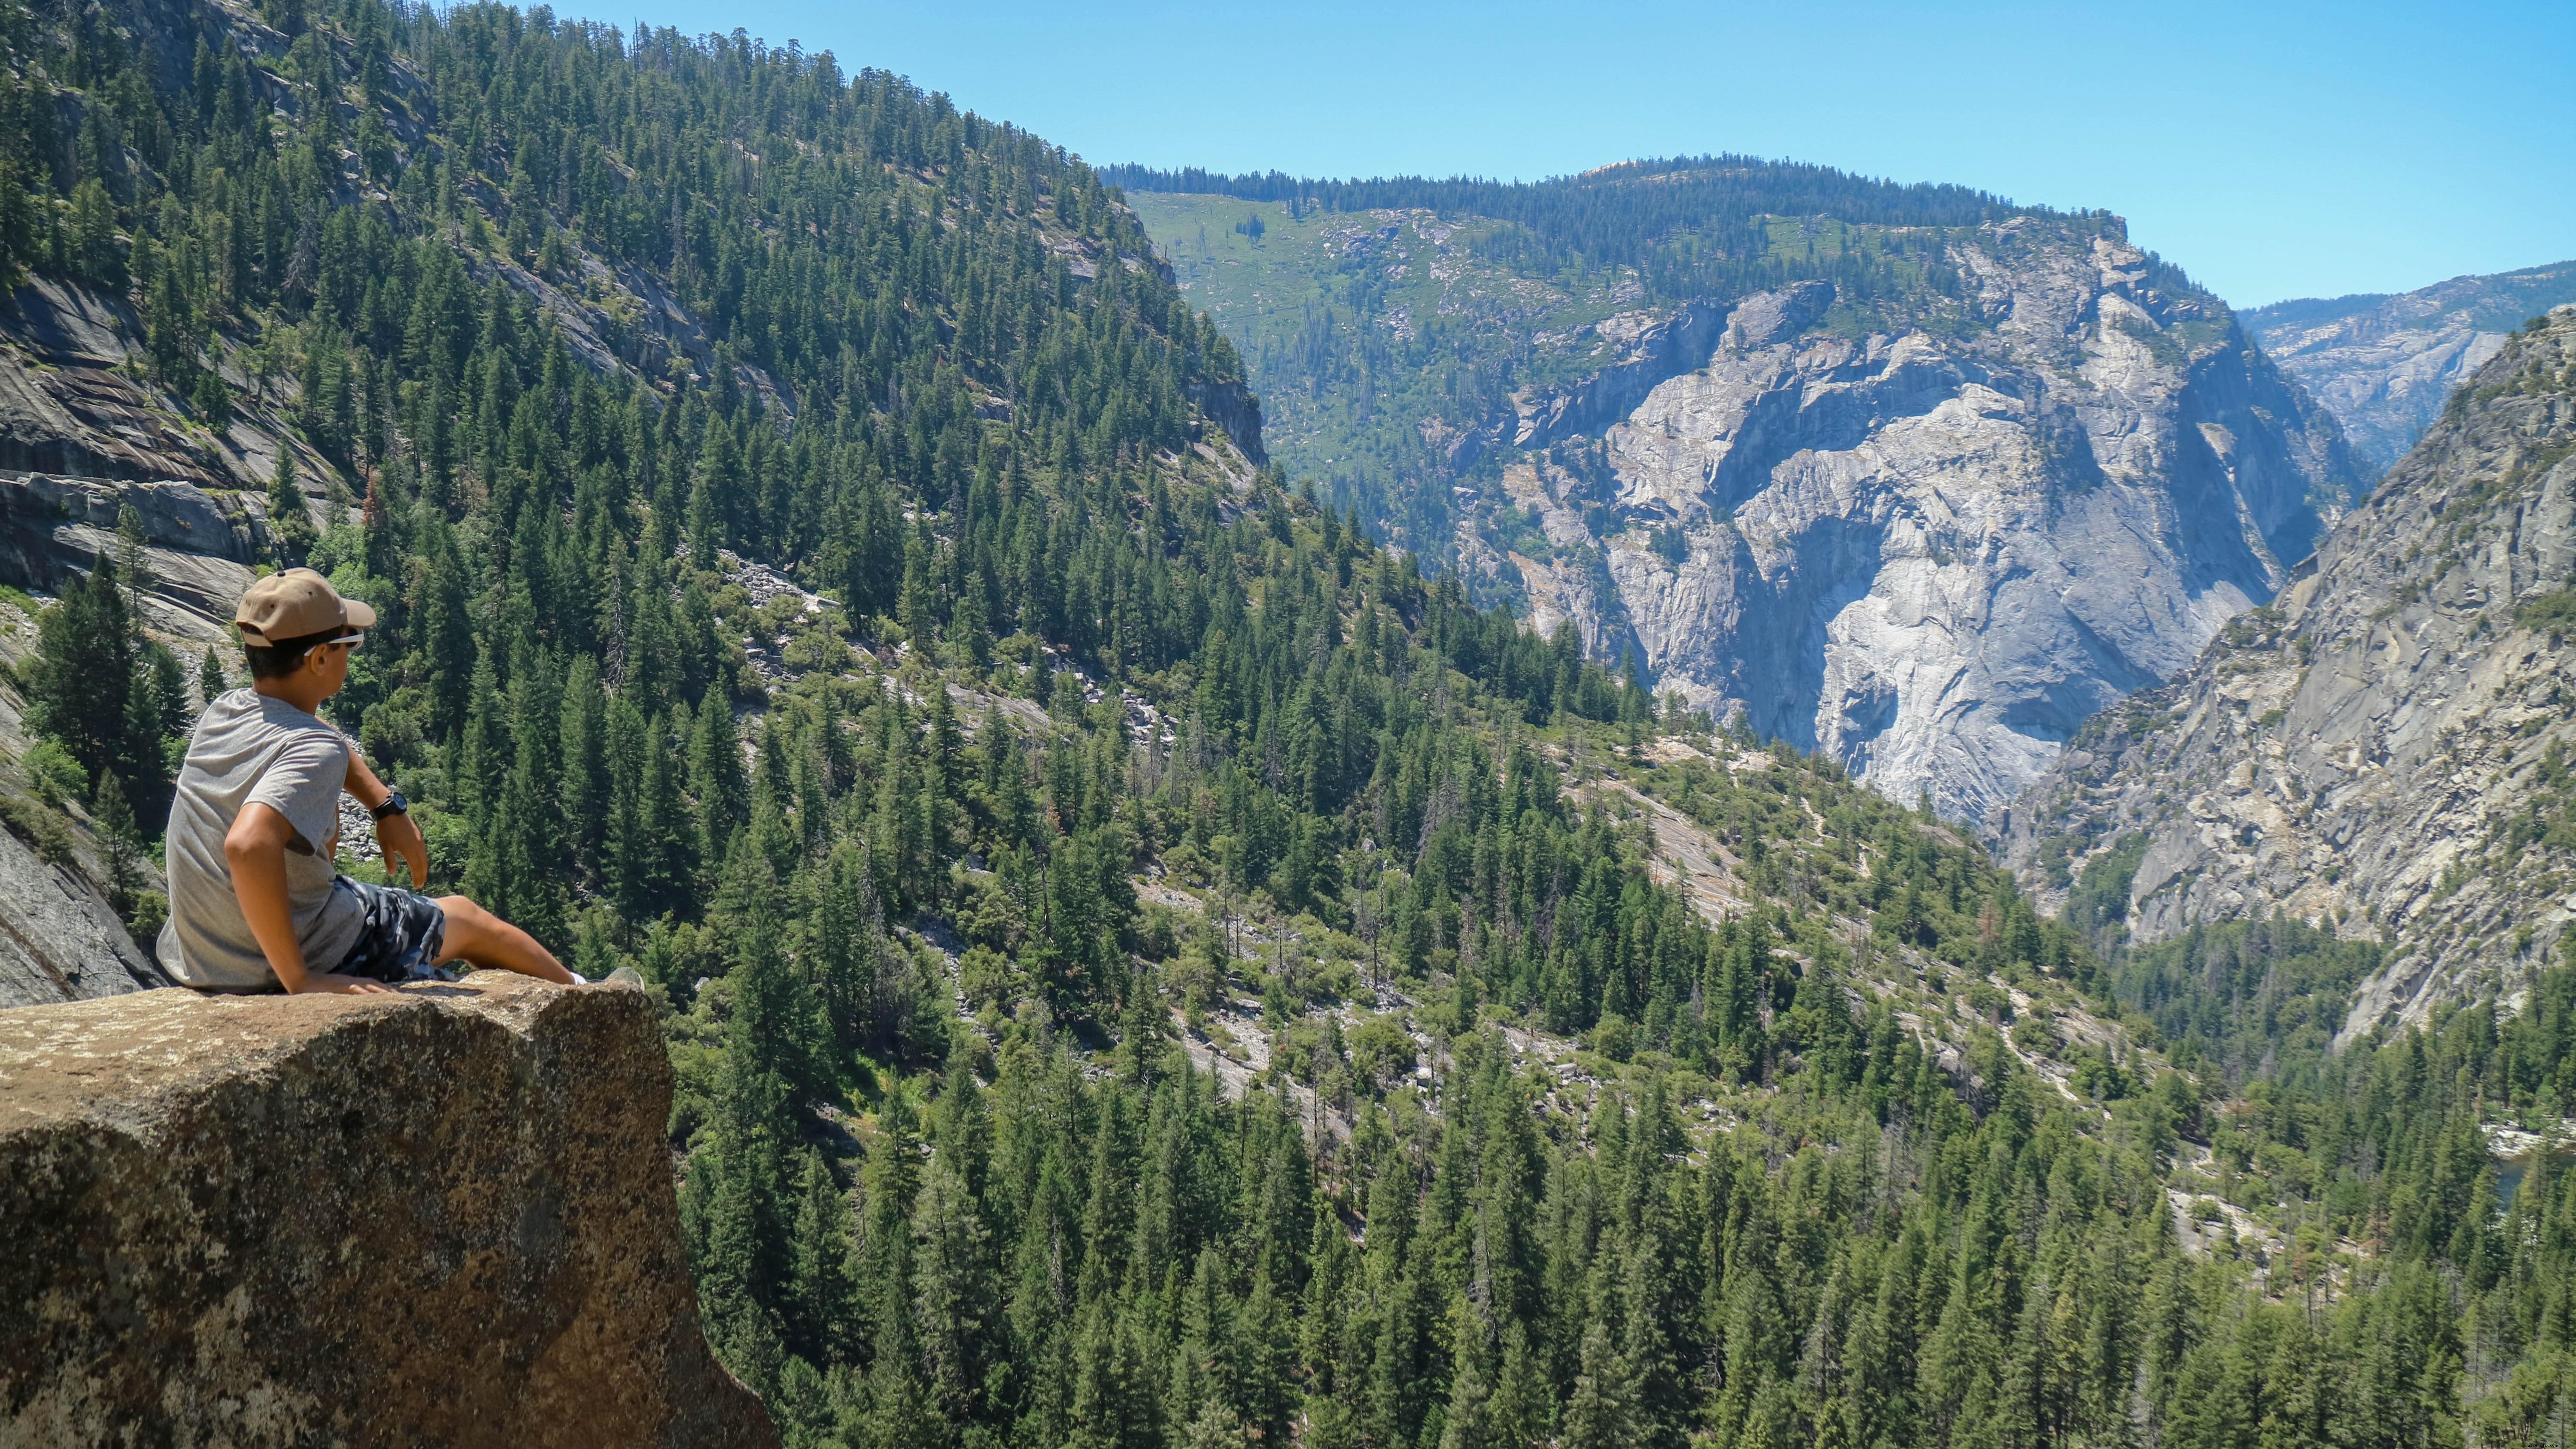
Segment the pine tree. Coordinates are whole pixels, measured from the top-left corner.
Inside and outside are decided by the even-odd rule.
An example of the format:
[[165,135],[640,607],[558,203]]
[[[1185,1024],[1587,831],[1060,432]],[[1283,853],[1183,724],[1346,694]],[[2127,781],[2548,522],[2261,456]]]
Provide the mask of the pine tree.
[[913,1276],[910,1219],[921,1177],[910,1105],[899,1092],[888,1096],[879,1117],[878,1136],[869,1153],[856,1292],[865,1312],[873,1351],[882,1359],[894,1343],[911,1348]]
[[291,449],[281,443],[267,491],[268,521],[281,565],[301,564],[316,540],[305,497],[297,480],[297,471]]
[[[786,1143],[792,1139],[792,1086],[761,1046],[762,1011],[738,1012],[731,1027],[707,1146],[693,1156],[681,1195],[682,1226],[697,1271],[702,1309],[718,1351],[759,1389],[772,1382],[785,1354],[778,1311],[785,1274],[782,1258],[786,1210]],[[755,1008],[767,993],[750,992]],[[766,963],[756,957],[752,969],[756,976]]]
[[936,622],[934,601],[929,580],[929,553],[921,539],[917,536],[906,541],[900,595],[899,618],[907,638],[916,650],[927,650],[933,641]]
[[572,658],[564,682],[562,712],[558,730],[561,762],[557,792],[563,828],[562,843],[575,867],[574,878],[595,887],[607,879],[607,850],[613,806],[610,776],[609,700],[600,688],[597,661],[585,655]]
[[748,820],[748,794],[739,739],[731,712],[713,699],[697,713],[688,751],[688,781],[695,800],[695,858],[711,866],[722,862],[730,849],[736,829]]
[[1480,1449],[1505,1443],[1506,1427],[1495,1422],[1491,1327],[1484,1315],[1463,1294],[1452,1303],[1450,1338],[1456,1363],[1451,1380],[1439,1444],[1440,1449]]
[[862,847],[846,842],[829,858],[814,919],[814,967],[816,990],[835,1040],[843,1050],[865,1044],[881,1050],[891,1035],[880,1012],[879,967],[886,950],[882,920],[871,879],[861,858]]
[[824,1156],[810,1149],[804,1154],[796,1216],[790,1240],[793,1255],[788,1286],[786,1348],[807,1362],[818,1366],[850,1362],[856,1346],[855,1303],[848,1275],[849,1259],[855,1245],[851,1235],[849,1206]]
[[[1564,1412],[1562,1442],[1566,1449],[1629,1449],[1638,1442],[1625,1367],[1611,1349],[1609,1335],[1597,1319],[1586,1329],[1581,1342],[1578,1373]],[[1740,1436],[1733,1442],[1746,1443]]]
[[110,776],[116,777],[136,821],[159,821],[167,815],[168,790],[162,685],[132,622],[129,601],[113,567],[103,565],[65,582],[59,603],[39,614],[36,651],[26,670],[33,727],[58,743],[85,770],[93,792]]
[[95,812],[101,850],[106,867],[109,903],[141,943],[159,924],[140,913],[139,891],[144,880],[141,835],[119,779],[112,772],[98,782]]
[[201,705],[209,704],[232,687],[217,646],[210,645],[201,653],[197,687]]
[[945,1152],[933,1155],[913,1214],[914,1311],[929,1400],[952,1422],[965,1422],[980,1406],[986,1379],[1002,1360],[994,1305],[998,1283],[990,1230],[959,1165]]

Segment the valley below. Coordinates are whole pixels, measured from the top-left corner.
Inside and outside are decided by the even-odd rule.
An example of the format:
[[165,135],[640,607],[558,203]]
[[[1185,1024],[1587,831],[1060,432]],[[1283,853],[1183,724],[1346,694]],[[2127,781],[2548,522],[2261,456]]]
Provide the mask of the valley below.
[[[1226,177],[1104,166],[829,52],[504,8],[117,0],[0,30],[0,1149],[28,1239],[0,1313],[2,1443],[572,1441],[591,1435],[844,1449],[1766,1449],[1789,1445],[2546,1444],[2576,1408],[2560,1310],[2576,1277],[2576,811],[2565,684],[2576,627],[2576,318],[2557,268],[2238,313],[2112,216],[1738,156],[1626,162],[1539,183]],[[335,1000],[183,992],[163,837],[202,712],[253,682],[231,610],[254,579],[306,566],[377,617],[321,712],[408,799],[436,893],[467,895],[599,986],[474,976]],[[466,1391],[444,1396],[394,1340],[478,1336]],[[391,885],[368,811],[342,797],[335,869]],[[396,1223],[403,1253],[360,1253],[346,1211]]]

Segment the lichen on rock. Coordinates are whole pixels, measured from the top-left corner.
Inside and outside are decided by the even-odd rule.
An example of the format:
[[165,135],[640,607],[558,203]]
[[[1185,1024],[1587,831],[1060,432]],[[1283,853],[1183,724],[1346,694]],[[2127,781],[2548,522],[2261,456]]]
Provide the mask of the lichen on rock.
[[0,1260],[0,1444],[461,1444],[774,1445],[778,1438],[760,1402],[716,1363],[701,1334],[663,1138],[672,1080],[647,996],[629,987],[561,988],[489,971],[384,997],[205,997],[175,989],[0,1013],[0,1214],[11,1248]]

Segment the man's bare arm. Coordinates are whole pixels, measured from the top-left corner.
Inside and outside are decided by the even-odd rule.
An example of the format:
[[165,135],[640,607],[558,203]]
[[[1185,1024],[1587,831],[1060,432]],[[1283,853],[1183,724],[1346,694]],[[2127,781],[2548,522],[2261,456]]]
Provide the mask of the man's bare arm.
[[264,803],[252,802],[241,810],[223,843],[234,886],[245,919],[281,984],[291,993],[321,992],[359,994],[391,991],[385,984],[351,976],[309,972],[294,927],[284,859],[287,846],[300,837],[283,815]]
[[[413,890],[427,890],[427,863],[425,841],[416,823],[406,813],[383,818],[377,822],[378,842],[389,881],[398,855],[409,866]],[[372,812],[393,793],[375,775],[354,746],[348,750],[348,764],[344,785],[346,791]]]

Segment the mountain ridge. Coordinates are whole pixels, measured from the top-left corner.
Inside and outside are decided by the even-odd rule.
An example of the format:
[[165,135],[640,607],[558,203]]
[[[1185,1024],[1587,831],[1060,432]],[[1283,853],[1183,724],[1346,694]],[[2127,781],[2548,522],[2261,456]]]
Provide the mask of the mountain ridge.
[[2242,312],[2246,325],[2284,370],[2304,384],[2343,425],[2358,459],[2373,477],[2394,465],[2432,423],[2450,394],[2496,353],[2507,335],[2535,315],[2576,299],[2576,260],[2489,275],[2462,275],[2411,292],[2286,301]]
[[[2340,504],[2330,429],[2270,429],[2224,310],[2097,215],[1867,226],[1739,207],[1729,234],[1657,242],[1544,207],[1512,224],[1226,200],[1165,277],[1134,211],[1060,149],[886,76],[746,37],[619,31],[506,8],[271,2],[258,26],[225,3],[174,9],[205,41],[185,69],[122,64],[112,9],[9,31],[9,83],[82,109],[82,144],[28,133],[0,93],[0,156],[45,161],[11,260],[133,310],[144,336],[122,366],[177,427],[272,413],[337,473],[272,472],[259,567],[305,559],[380,613],[334,712],[415,802],[435,875],[529,927],[587,976],[634,970],[670,1064],[671,1098],[615,1092],[664,1136],[617,1166],[674,1192],[704,1337],[797,1449],[1026,1445],[1472,1449],[2089,1442],[2429,1443],[2551,1422],[2554,1348],[2504,1349],[2488,1326],[2539,1321],[2576,1273],[2576,1202],[2533,1189],[2500,1214],[2484,1130],[2560,1110],[2565,1014],[2479,1017],[2323,1062],[2305,1032],[2342,978],[2288,922],[2225,939],[2227,957],[2099,957],[1956,828],[1856,783],[1842,763],[1710,722],[1474,596],[1467,580],[1373,537],[1335,481],[1254,464],[1201,399],[1247,401],[1242,354],[1175,289],[1196,251],[1332,257],[1334,295],[1282,294],[1262,346],[1349,365],[1330,408],[1266,389],[1263,423],[1459,465],[1405,515],[1614,589],[1604,545],[1687,561],[1711,481],[1627,498],[1600,437],[1515,452],[1556,508],[1504,518],[1505,473],[1462,424],[1520,434],[1519,390],[1654,358],[1673,285],[1724,281],[1726,366],[1779,427],[1673,433],[1703,455],[1817,436],[1718,501],[1798,504],[1911,437],[1915,488],[1874,492],[1932,568],[2010,582],[2005,548],[1962,526],[1984,455],[2015,459],[2027,503],[2108,507],[2188,452],[2186,502],[2211,574],[2271,581],[2303,519]],[[68,564],[15,679],[40,729],[21,768],[131,849],[188,714],[231,663],[175,629],[142,500],[209,497],[43,479],[6,538],[25,565]],[[2541,977],[2540,1000],[2576,999],[2575,965]]]
[[2485,992],[2510,996],[2566,929],[2566,839],[2556,829],[2558,761],[2570,744],[2561,682],[2571,664],[2563,605],[2576,559],[2576,399],[2568,366],[2576,308],[2563,306],[2510,335],[2365,505],[2343,520],[2320,550],[2315,572],[2231,626],[2184,676],[2097,718],[2054,769],[1989,824],[2026,883],[2050,903],[2080,889],[2108,902],[2100,917],[2143,944],[2173,939],[2198,923],[2287,913],[2325,931],[2384,945],[2390,963],[2357,990],[2341,1039],[2353,1040],[2388,1020],[2413,1024]]
[[[1233,332],[1277,419],[1275,452],[1368,514],[1372,476],[1431,482],[1391,535],[1445,560],[1486,596],[1513,598],[1542,633],[1570,621],[1591,657],[1615,662],[1634,649],[1647,678],[1694,709],[1749,710],[1756,731],[1827,751],[1905,801],[1929,788],[1943,813],[1970,820],[2017,791],[2092,711],[2184,667],[2225,619],[2266,599],[2360,487],[2332,421],[2280,378],[2219,301],[2126,240],[2116,218],[2028,212],[1974,226],[1876,229],[1827,218],[1756,218],[1759,250],[1658,274],[1648,241],[1594,270],[1524,274],[1505,223],[1468,214],[1141,192],[1130,195],[1187,294]],[[2013,582],[2033,559],[2132,556],[2143,579],[2043,588]],[[1670,282],[1760,276],[1775,285],[1675,299]],[[1455,339],[1470,321],[1481,335],[1527,338],[1518,353]],[[1929,421],[1946,398],[1974,425]]]

